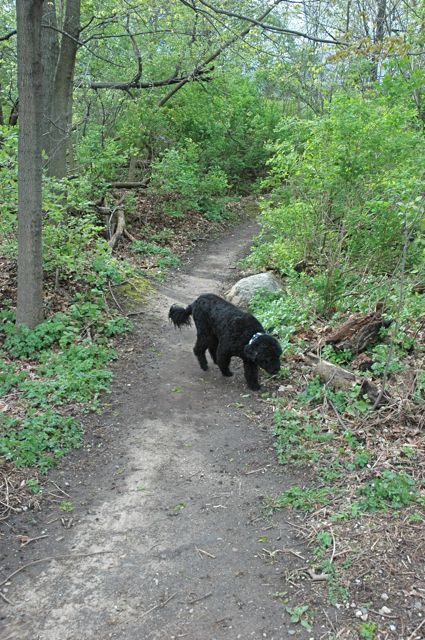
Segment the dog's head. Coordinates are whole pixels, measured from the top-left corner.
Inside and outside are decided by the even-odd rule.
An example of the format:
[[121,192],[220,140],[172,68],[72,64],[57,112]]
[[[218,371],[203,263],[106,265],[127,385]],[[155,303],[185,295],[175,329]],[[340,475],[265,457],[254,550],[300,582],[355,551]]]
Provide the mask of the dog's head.
[[275,374],[279,372],[280,368],[280,357],[282,353],[282,349],[277,339],[269,334],[260,333],[255,335],[245,347],[244,350],[246,356],[256,364],[270,374]]

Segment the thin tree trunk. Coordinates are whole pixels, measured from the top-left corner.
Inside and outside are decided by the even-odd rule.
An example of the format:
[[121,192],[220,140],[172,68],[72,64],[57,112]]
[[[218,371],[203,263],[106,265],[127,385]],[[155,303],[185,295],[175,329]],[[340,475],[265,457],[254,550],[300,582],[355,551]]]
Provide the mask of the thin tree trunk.
[[42,114],[43,118],[42,124],[43,128],[42,133],[42,145],[47,157],[50,158],[50,149],[52,118],[52,111],[55,77],[59,54],[59,41],[57,29],[57,22],[55,0],[45,0],[43,5],[42,26],[43,24],[41,39],[42,37],[43,92]]
[[25,324],[32,328],[43,320],[42,265],[42,164],[41,141],[42,84],[41,39],[41,25],[43,0],[16,0],[17,18],[17,44],[20,129],[19,127],[18,174],[18,274],[17,325]]
[[[374,42],[377,47],[383,41],[385,34],[385,24],[387,9],[386,0],[378,0]],[[374,62],[372,70],[372,79],[376,82],[379,78],[380,62],[381,52],[377,49],[374,54]]]
[[66,160],[72,121],[72,98],[75,63],[80,29],[80,10],[81,0],[67,0],[59,56],[56,69],[51,114],[51,133],[49,142],[50,150],[48,169],[49,175],[61,178],[66,175]]

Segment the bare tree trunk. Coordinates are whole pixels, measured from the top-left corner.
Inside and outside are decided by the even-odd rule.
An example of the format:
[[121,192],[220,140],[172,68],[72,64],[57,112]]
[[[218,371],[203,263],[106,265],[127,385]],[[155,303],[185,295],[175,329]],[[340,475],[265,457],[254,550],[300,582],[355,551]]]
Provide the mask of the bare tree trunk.
[[77,49],[79,45],[78,41],[80,30],[80,10],[81,0],[67,0],[59,55],[56,68],[51,111],[51,122],[49,140],[48,144],[50,151],[48,170],[49,175],[61,178],[66,175],[66,160],[72,121],[72,103],[74,72]]
[[42,265],[42,165],[41,142],[42,84],[41,40],[42,0],[16,0],[17,18],[17,45],[20,129],[19,127],[18,174],[18,276],[17,325],[25,324],[32,328],[43,320]]
[[45,0],[43,5],[42,26],[42,53],[43,75],[43,97],[42,114],[43,118],[42,145],[47,157],[50,158],[50,147],[52,120],[52,109],[54,90],[55,74],[57,66],[59,54],[59,42],[57,29],[57,22],[55,0]]
[[[377,11],[374,42],[377,48],[382,42],[385,35],[385,23],[387,11],[387,7],[386,0],[378,0],[377,7]],[[380,61],[381,52],[377,49],[374,55],[374,62],[372,70],[372,80],[376,81],[379,79]]]
[[16,126],[18,120],[19,112],[19,98],[17,98],[14,102],[11,109],[8,122],[9,126]]
[[2,86],[0,83],[0,126],[4,125],[4,119],[2,101]]

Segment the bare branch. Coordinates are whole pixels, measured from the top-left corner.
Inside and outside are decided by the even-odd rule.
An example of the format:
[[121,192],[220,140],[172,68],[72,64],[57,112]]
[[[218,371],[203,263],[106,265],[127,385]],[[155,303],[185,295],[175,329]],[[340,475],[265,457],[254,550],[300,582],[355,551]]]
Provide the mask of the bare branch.
[[108,81],[102,82],[94,82],[90,83],[89,87],[96,90],[101,89],[107,89],[122,90],[126,91],[133,88],[138,89],[147,89],[179,84],[202,79],[203,81],[207,81],[211,79],[205,75],[213,70],[211,67],[207,69],[198,69],[190,74],[177,77],[172,77],[168,79],[153,81],[147,81],[141,82],[138,76],[129,81],[125,82]]
[[0,36],[0,41],[4,41],[8,40],[12,37],[17,34],[17,30],[13,30],[8,33],[2,36]]
[[[265,30],[277,33],[282,33],[299,37],[315,42],[335,45],[348,46],[348,43],[336,40],[337,39],[327,40],[329,39],[315,37],[303,32],[293,30],[262,22],[262,17],[257,20],[244,15],[215,7],[204,0],[197,0],[203,5],[215,13],[239,19],[248,22]],[[186,6],[190,6],[187,2],[183,2]],[[194,9],[196,11],[195,6]]]
[[[238,40],[244,38],[254,26],[252,23],[243,30],[232,37],[210,55],[204,62],[197,66],[192,75],[198,74],[208,65],[218,57]],[[161,107],[165,105],[167,101],[191,79],[187,78],[181,80],[171,91],[162,98],[158,104]],[[275,0],[275,2],[267,8],[259,18],[259,21],[263,20],[266,16],[274,10],[283,0]],[[184,4],[192,8],[196,11],[195,7],[185,2]]]

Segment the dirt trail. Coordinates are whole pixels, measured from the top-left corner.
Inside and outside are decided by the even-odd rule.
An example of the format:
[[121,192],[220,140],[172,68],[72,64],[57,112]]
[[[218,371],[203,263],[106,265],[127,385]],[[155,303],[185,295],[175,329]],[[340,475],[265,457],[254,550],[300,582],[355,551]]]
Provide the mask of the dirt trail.
[[299,566],[303,562],[289,554],[279,552],[273,562],[261,549],[300,549],[282,514],[264,519],[263,496],[276,494],[294,481],[276,465],[267,426],[258,419],[263,406],[257,394],[247,393],[240,364],[233,362],[234,378],[223,378],[215,366],[203,373],[193,356],[194,328],[177,332],[168,324],[167,313],[171,302],[189,303],[201,292],[221,292],[238,258],[246,252],[256,226],[249,221],[199,250],[175,283],[162,286],[137,322],[135,333],[123,342],[121,356],[115,367],[116,381],[107,409],[90,422],[86,449],[71,455],[54,476],[75,504],[75,511],[67,514],[52,508],[11,523],[13,534],[49,535],[22,550],[12,534],[13,553],[2,565],[3,575],[30,561],[52,555],[107,553],[83,557],[64,558],[32,566],[13,579],[6,594],[15,605],[5,605],[0,621],[0,637],[24,640],[70,640],[103,639],[144,640],[183,638],[189,640],[280,639],[312,637],[298,625],[291,624],[282,604],[272,594],[288,590],[283,576],[290,566]]

